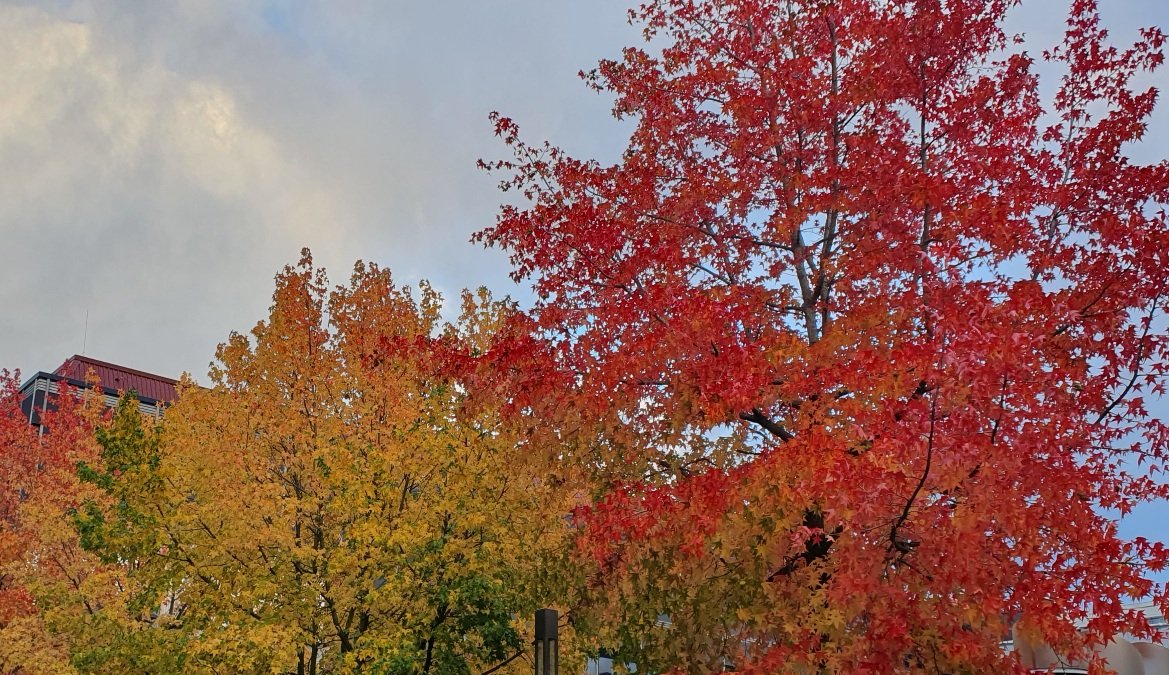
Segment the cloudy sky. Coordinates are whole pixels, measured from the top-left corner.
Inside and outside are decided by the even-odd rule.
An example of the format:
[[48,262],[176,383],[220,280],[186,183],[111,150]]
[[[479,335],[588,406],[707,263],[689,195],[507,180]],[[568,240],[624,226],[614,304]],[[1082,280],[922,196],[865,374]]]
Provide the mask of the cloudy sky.
[[614,156],[621,146],[620,127],[607,116],[607,101],[583,88],[574,74],[636,38],[618,2],[558,3],[545,0],[440,2],[195,0],[162,3],[104,1],[0,3],[0,273],[0,367],[48,371],[84,346],[88,355],[160,373],[204,376],[216,345],[232,330],[246,330],[267,311],[274,274],[306,245],[339,281],[358,257],[388,265],[404,283],[428,278],[446,292],[483,284],[512,293],[504,255],[468,243],[470,233],[491,223],[501,198],[494,178],[475,169],[476,159],[505,155],[486,117],[494,109],[516,116],[535,137],[555,138],[584,155]]

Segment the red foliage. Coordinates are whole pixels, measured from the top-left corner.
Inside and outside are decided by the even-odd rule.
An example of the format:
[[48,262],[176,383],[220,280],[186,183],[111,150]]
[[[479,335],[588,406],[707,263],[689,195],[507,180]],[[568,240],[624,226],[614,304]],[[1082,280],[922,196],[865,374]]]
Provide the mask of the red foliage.
[[72,474],[74,463],[92,452],[93,417],[83,412],[84,404],[65,385],[50,410],[37,412],[43,428],[30,424],[29,416],[20,409],[19,372],[0,371],[0,628],[4,628],[13,618],[34,612],[32,597],[12,574],[10,566],[23,558],[38,542],[38,533],[24,526],[20,507],[34,495],[43,495],[68,508],[74,500]]
[[[615,95],[614,114],[636,123],[624,158],[612,167],[575,159],[553,146],[525,145],[513,120],[496,116],[496,131],[515,152],[515,159],[490,165],[513,175],[503,184],[531,200],[527,207],[507,207],[481,240],[511,250],[516,279],[531,279],[539,296],[536,318],[580,388],[538,391],[610,419],[626,433],[595,466],[623,477],[582,518],[585,543],[610,579],[646,584],[637,571],[663,552],[704,553],[721,573],[743,575],[751,589],[708,610],[733,628],[736,662],[768,669],[791,658],[848,672],[883,672],[926,662],[993,663],[1006,619],[1062,648],[1105,640],[1121,628],[1147,634],[1143,618],[1121,610],[1120,598],[1163,594],[1147,577],[1169,561],[1160,543],[1121,540],[1108,515],[1169,494],[1158,478],[1169,456],[1169,432],[1143,401],[1165,391],[1169,164],[1137,165],[1125,153],[1144,131],[1157,92],[1136,89],[1137,75],[1161,65],[1164,34],[1149,28],[1129,50],[1110,46],[1090,0],[1073,2],[1064,41],[1044,57],[1066,72],[1045,114],[1032,58],[1000,29],[1008,1],[651,0],[633,14],[650,42],[585,75],[592,87]],[[826,609],[812,619],[791,609],[816,603]],[[749,559],[764,567],[751,577]]]
[[32,611],[32,601],[25,589],[3,571],[3,567],[23,555],[22,540],[15,532],[18,525],[18,509],[28,477],[33,475],[32,454],[26,450],[35,443],[35,432],[20,411],[18,393],[19,372],[0,371],[0,626],[4,626],[15,617]]

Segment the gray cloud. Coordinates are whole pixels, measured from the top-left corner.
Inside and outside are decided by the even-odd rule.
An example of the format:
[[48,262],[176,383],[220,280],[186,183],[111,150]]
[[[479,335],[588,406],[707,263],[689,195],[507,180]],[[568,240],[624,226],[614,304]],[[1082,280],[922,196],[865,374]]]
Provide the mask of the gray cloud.
[[167,374],[187,370],[199,376],[228,330],[246,330],[265,313],[273,274],[305,245],[340,280],[357,257],[388,264],[407,283],[426,277],[445,290],[484,283],[510,292],[503,255],[467,243],[470,233],[490,223],[500,198],[492,178],[475,170],[475,159],[502,154],[485,117],[498,108],[527,121],[532,134],[557,138],[584,154],[614,154],[621,136],[605,132],[607,103],[578,84],[573,74],[632,39],[620,5],[559,8],[550,3],[223,2],[79,2],[0,5],[0,92],[0,248],[7,263],[0,272],[0,356],[7,367],[49,369],[82,347],[84,316],[89,310],[88,354]]

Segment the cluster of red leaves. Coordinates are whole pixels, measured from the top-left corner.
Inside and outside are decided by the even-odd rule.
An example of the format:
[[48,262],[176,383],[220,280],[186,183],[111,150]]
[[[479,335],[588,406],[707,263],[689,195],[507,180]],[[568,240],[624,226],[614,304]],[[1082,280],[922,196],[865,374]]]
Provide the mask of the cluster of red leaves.
[[[22,558],[24,551],[24,540],[16,534],[19,523],[18,508],[25,490],[28,477],[33,475],[34,455],[26,449],[35,445],[35,431],[31,430],[28,421],[21,413],[17,391],[19,374],[2,371],[0,377],[0,444],[5,450],[0,456],[0,568]],[[8,574],[0,572],[0,626],[7,625],[14,617],[32,612],[32,600],[27,591]]]
[[44,504],[54,504],[62,512],[75,504],[76,497],[72,477],[74,463],[93,451],[93,417],[84,413],[84,404],[66,388],[50,409],[35,411],[40,426],[31,425],[29,414],[21,409],[19,372],[0,371],[0,629],[8,625],[14,618],[33,614],[35,610],[31,594],[12,572],[32,551],[47,558],[54,552],[37,549],[39,533],[22,522],[22,506],[36,496]]
[[[584,77],[592,86],[615,97],[614,114],[636,122],[627,151],[612,167],[573,158],[551,145],[526,145],[510,118],[496,117],[496,130],[516,156],[488,167],[510,173],[502,187],[522,192],[531,205],[506,207],[481,240],[510,250],[517,279],[530,279],[540,299],[535,315],[574,387],[532,389],[531,406],[552,398],[603,423],[609,439],[589,459],[612,488],[576,516],[583,544],[612,584],[629,583],[666,551],[714,558],[707,581],[738,573],[753,590],[720,611],[740,612],[730,658],[764,672],[789,659],[850,672],[994,662],[1006,624],[1068,650],[1110,639],[1118,630],[1149,635],[1144,618],[1121,608],[1120,598],[1163,594],[1148,578],[1169,563],[1164,546],[1119,538],[1111,514],[1169,494],[1159,477],[1169,457],[1169,432],[1142,399],[1163,394],[1167,360],[1164,310],[1169,253],[1169,162],[1138,166],[1125,153],[1144,131],[1157,91],[1137,88],[1142,74],[1161,66],[1164,34],[1149,28],[1129,50],[1111,47],[1091,0],[1072,2],[1065,39],[1045,56],[1064,76],[1045,112],[1034,62],[1000,27],[1013,2],[1002,0],[915,0],[908,2],[765,0],[710,2],[655,0],[633,12],[653,49],[632,47]],[[824,606],[815,617],[793,615],[792,606]],[[646,607],[619,607],[623,620]]]

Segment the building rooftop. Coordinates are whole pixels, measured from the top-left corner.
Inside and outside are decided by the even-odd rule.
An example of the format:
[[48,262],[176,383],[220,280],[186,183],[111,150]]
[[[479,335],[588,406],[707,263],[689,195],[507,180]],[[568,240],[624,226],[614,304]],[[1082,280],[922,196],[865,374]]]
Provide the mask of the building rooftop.
[[102,394],[105,406],[113,407],[121,395],[133,391],[137,397],[139,410],[145,415],[160,416],[167,405],[177,400],[177,380],[80,355],[75,355],[65,360],[54,372],[38,372],[22,385],[19,392],[21,410],[31,424],[40,426],[41,412],[56,409],[55,399],[64,388],[73,390],[88,389],[93,386],[90,374],[99,381],[95,389]]
[[85,381],[90,371],[97,377],[103,389],[120,392],[135,391],[140,398],[169,403],[177,399],[177,380],[102,361],[83,355],[73,355],[54,371],[54,374],[78,381]]

